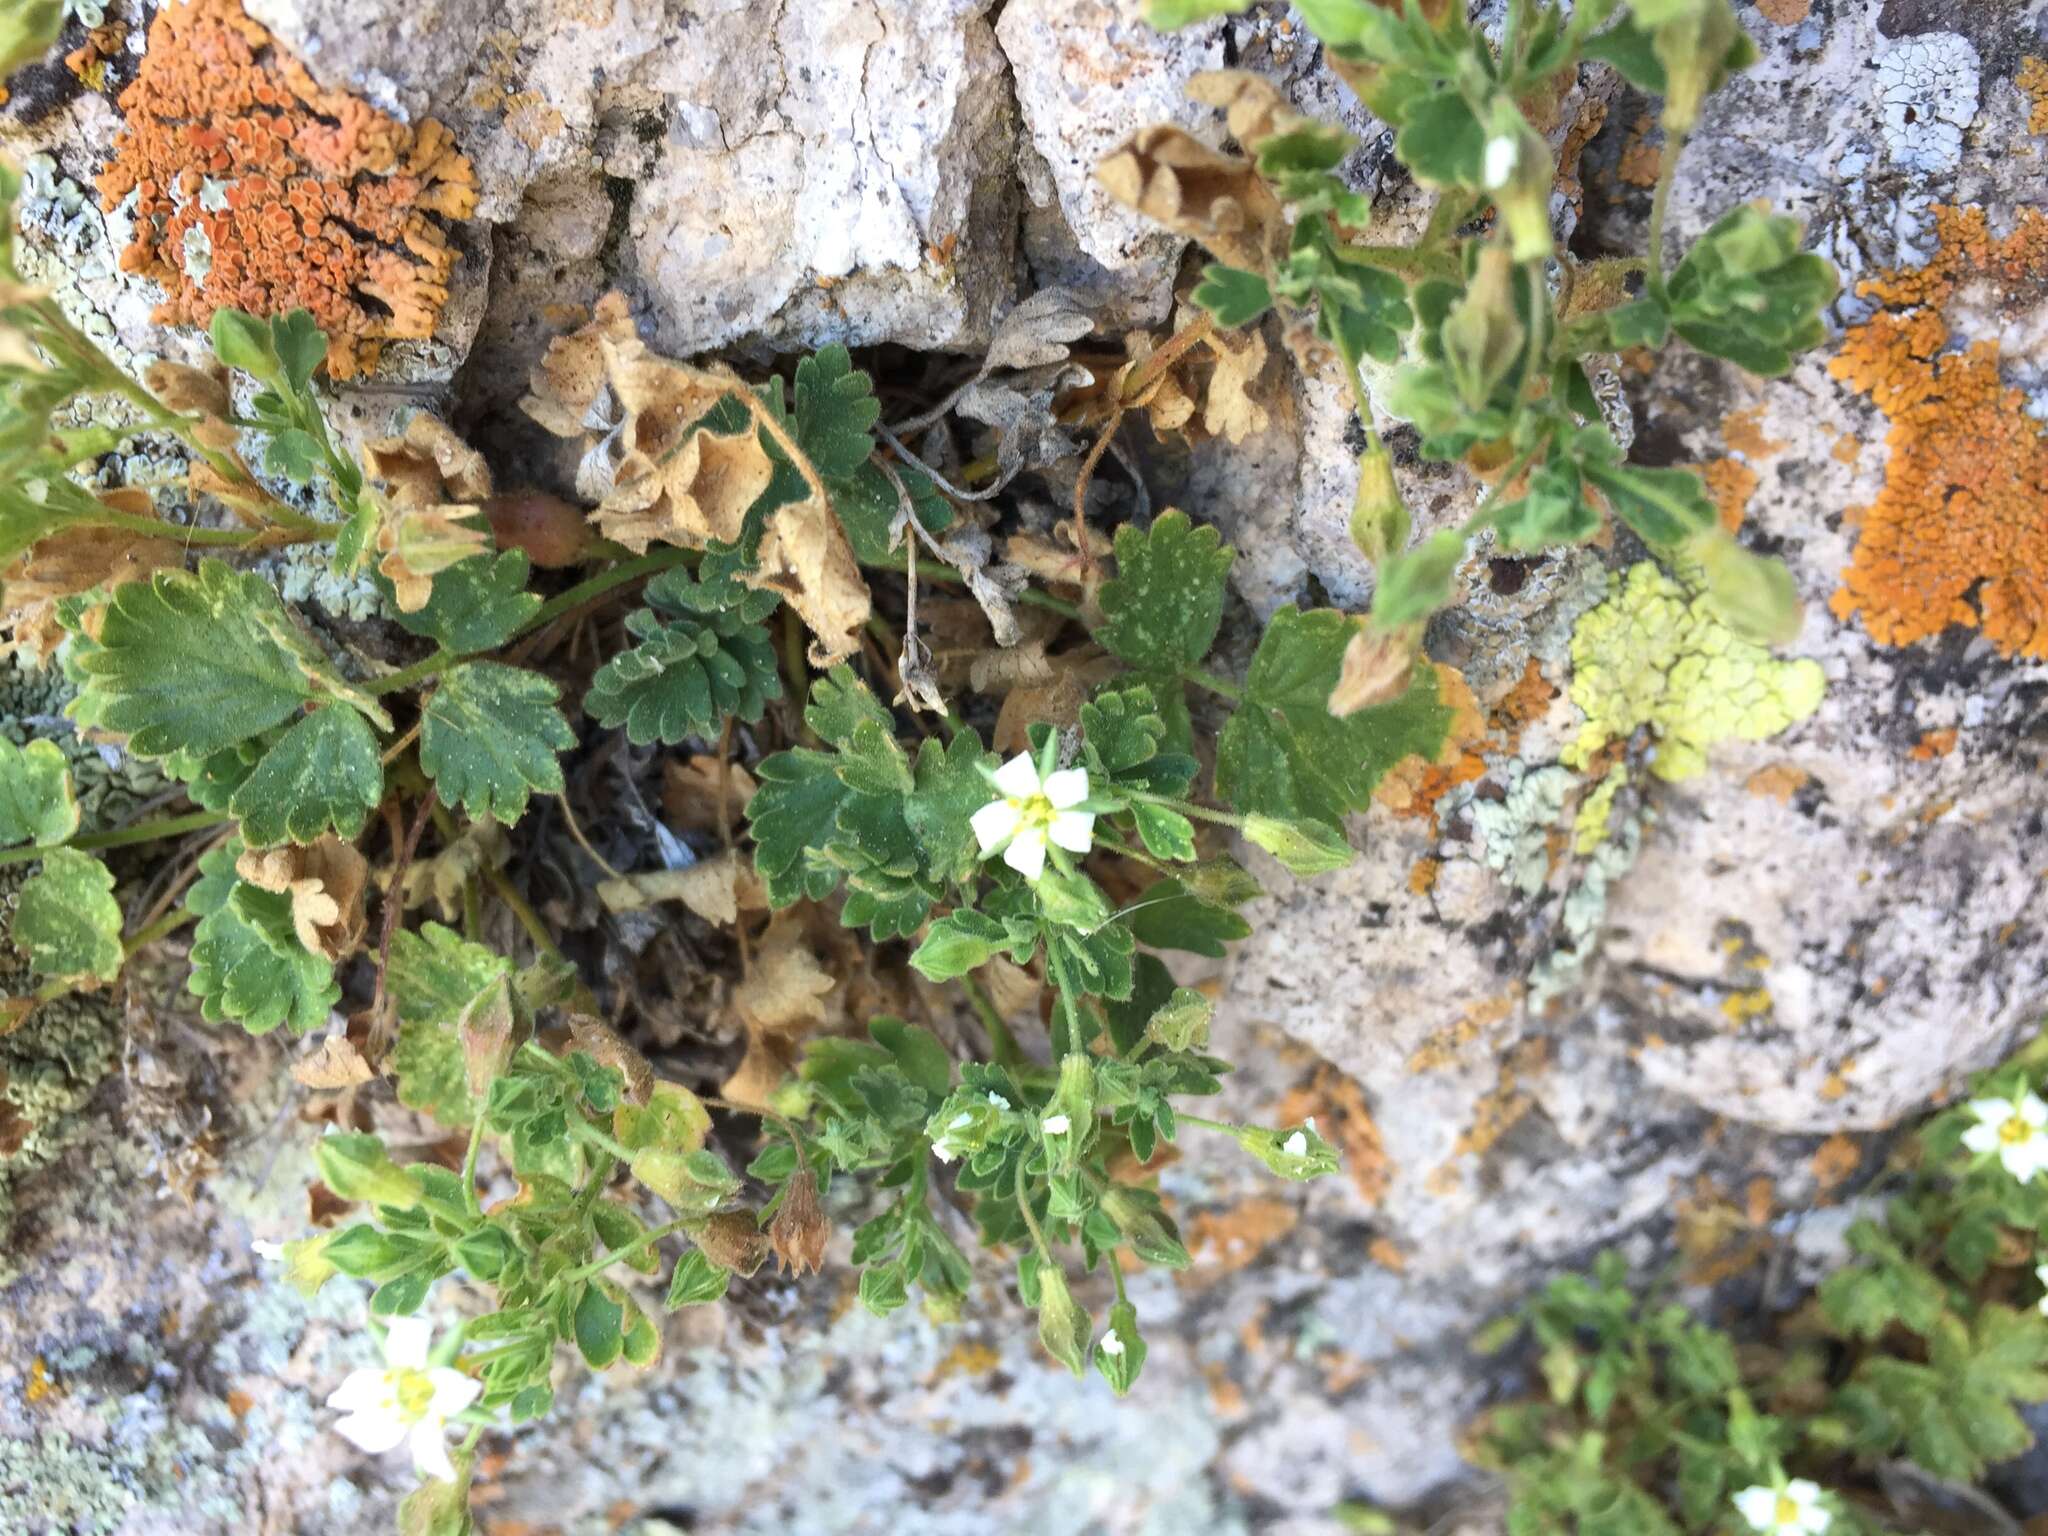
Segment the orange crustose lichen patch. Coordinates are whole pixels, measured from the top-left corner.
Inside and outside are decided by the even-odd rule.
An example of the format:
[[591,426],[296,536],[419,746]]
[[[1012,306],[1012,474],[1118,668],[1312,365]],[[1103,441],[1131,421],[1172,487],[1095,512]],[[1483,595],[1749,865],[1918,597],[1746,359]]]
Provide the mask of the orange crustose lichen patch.
[[434,217],[466,218],[477,201],[473,172],[440,123],[429,118],[415,130],[346,93],[325,90],[232,0],[184,0],[157,11],[138,77],[118,98],[127,120],[96,186],[108,211],[135,194],[135,233],[121,266],[163,285],[168,295],[154,314],[159,322],[203,327],[222,306],[268,317],[304,306],[330,336],[329,371],[343,378],[372,363],[383,341],[430,336],[447,295],[455,255]]
[[2037,303],[2048,284],[2048,213],[2025,207],[2003,239],[1993,236],[1981,208],[1937,209],[1939,249],[1926,267],[1879,276],[1858,289],[1885,307],[1848,333],[1830,371],[1869,397],[1891,422],[1886,483],[1877,501],[1861,512],[1859,545],[1830,606],[1841,619],[1857,616],[1880,644],[1905,645],[1937,634],[1950,625],[1976,625],[2007,656],[2048,657],[2048,433],[2025,413],[2025,396],[2001,383],[1999,343],[1990,338],[1953,352],[1943,306],[1966,285],[1974,308],[1988,289],[2010,302]]
[[2015,83],[2026,98],[2029,110],[2027,131],[2034,134],[2048,134],[2048,60],[2038,56],[2027,56],[2022,61],[2015,77]]

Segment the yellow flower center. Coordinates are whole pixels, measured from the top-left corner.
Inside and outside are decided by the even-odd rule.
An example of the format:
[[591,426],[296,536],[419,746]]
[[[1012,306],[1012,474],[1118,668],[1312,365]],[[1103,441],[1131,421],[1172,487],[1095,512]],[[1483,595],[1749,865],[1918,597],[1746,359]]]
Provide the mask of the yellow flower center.
[[416,1423],[426,1416],[435,1395],[434,1384],[427,1373],[416,1369],[398,1368],[388,1372],[388,1381],[396,1402],[398,1415],[407,1423]]
[[1019,832],[1032,828],[1048,829],[1058,812],[1043,794],[1023,799],[1009,799],[1007,803],[1022,817]]
[[1780,1494],[1776,1505],[1774,1519],[1778,1525],[1790,1525],[1797,1521],[1801,1512],[1797,1503],[1787,1494]]
[[2034,1133],[2034,1128],[2016,1115],[2007,1120],[2000,1126],[1998,1134],[2001,1141],[2009,1145],[2022,1143],[2029,1140]]

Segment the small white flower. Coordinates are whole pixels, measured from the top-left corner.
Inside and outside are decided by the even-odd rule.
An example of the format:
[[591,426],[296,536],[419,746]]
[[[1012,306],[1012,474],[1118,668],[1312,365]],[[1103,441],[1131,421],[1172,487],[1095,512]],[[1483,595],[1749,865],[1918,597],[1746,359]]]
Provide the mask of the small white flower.
[[1298,1129],[1282,1143],[1282,1151],[1290,1157],[1301,1158],[1307,1156],[1309,1148],[1305,1133]]
[[384,1369],[365,1368],[352,1371],[325,1404],[345,1413],[334,1429],[365,1452],[382,1455],[408,1440],[417,1471],[442,1481],[453,1482],[456,1475],[444,1441],[447,1421],[471,1405],[483,1391],[481,1383],[448,1367],[429,1367],[431,1327],[418,1317],[393,1319],[386,1334]]
[[1519,160],[1519,149],[1514,137],[1503,135],[1489,140],[1485,146],[1483,174],[1484,186],[1489,190],[1497,190],[1506,185],[1516,168]]
[[931,1143],[933,1154],[943,1163],[949,1164],[957,1159],[959,1153],[942,1140]]
[[1088,775],[1084,768],[1057,770],[1041,776],[1038,764],[1028,752],[1013,756],[992,778],[999,796],[974,814],[970,821],[984,859],[1000,851],[1007,865],[1034,881],[1044,872],[1048,842],[1072,853],[1085,854],[1092,844],[1093,813],[1072,809],[1089,798]]
[[1050,1116],[1043,1120],[1042,1129],[1046,1134],[1055,1135],[1065,1135],[1070,1129],[1070,1118],[1064,1113]]
[[2015,1100],[1992,1099],[1972,1101],[1968,1107],[1979,1123],[1969,1128],[1962,1137],[1963,1146],[1978,1154],[1996,1153],[2007,1172],[2022,1183],[2031,1181],[2035,1175],[2048,1167],[2048,1104],[2033,1092],[2024,1092]]
[[282,1262],[285,1257],[284,1244],[262,1239],[256,1239],[251,1244],[251,1250],[264,1260],[271,1262]]
[[999,1094],[991,1092],[988,1096],[988,1102],[999,1111],[1009,1111],[1012,1107],[1009,1101]]
[[1105,1331],[1100,1343],[1100,1348],[1104,1354],[1113,1357],[1122,1357],[1127,1347],[1113,1328]]
[[[2048,1262],[2038,1266],[2035,1271],[2037,1278],[2044,1288],[2048,1288]],[[2048,1294],[2044,1294],[2039,1304],[2039,1308],[2044,1315],[2048,1315]]]
[[974,1117],[971,1111],[962,1111],[949,1123],[948,1130],[957,1130],[963,1128],[972,1123]]
[[1733,1501],[1738,1512],[1754,1531],[1770,1536],[1819,1536],[1828,1530],[1832,1517],[1820,1503],[1824,1493],[1816,1483],[1805,1479],[1795,1479],[1779,1487],[1758,1485],[1747,1488],[1736,1494]]

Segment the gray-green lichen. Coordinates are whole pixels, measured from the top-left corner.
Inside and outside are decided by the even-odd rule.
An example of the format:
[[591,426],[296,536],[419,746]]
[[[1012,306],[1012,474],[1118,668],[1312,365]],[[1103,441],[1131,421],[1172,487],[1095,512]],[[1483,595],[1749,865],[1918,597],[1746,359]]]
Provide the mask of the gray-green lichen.
[[1508,762],[1506,794],[1500,800],[1477,798],[1466,788],[1444,802],[1446,814],[1464,807],[1481,840],[1482,860],[1520,894],[1533,897],[1543,889],[1551,869],[1550,835],[1579,776],[1556,763],[1533,768],[1517,758]]

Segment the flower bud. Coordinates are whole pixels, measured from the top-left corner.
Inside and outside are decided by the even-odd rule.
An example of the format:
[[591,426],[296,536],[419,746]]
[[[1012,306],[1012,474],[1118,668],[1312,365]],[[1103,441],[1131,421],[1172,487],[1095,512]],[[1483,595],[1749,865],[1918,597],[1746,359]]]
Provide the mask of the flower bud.
[[701,1226],[690,1229],[690,1236],[706,1259],[719,1268],[747,1276],[754,1274],[765,1260],[768,1252],[768,1241],[759,1229],[756,1217],[748,1212],[737,1210],[712,1214]]
[[1354,850],[1340,831],[1312,821],[1290,821],[1255,813],[1247,817],[1243,831],[1246,839],[1273,855],[1293,874],[1311,876],[1346,867],[1355,857]]
[[1062,1060],[1058,1086],[1041,1123],[1041,1135],[1047,1148],[1052,1170],[1056,1173],[1071,1173],[1077,1168],[1095,1130],[1095,1082],[1092,1061],[1086,1053],[1068,1053]]
[[1360,475],[1349,526],[1350,536],[1357,547],[1375,566],[1405,547],[1413,524],[1394,478],[1392,457],[1376,433],[1359,459]]
[[1491,243],[1479,253],[1477,266],[1465,294],[1453,305],[1439,331],[1445,362],[1462,403],[1471,411],[1483,410],[1497,386],[1507,378],[1519,359],[1528,332],[1516,309],[1513,289],[1514,261],[1507,246]]
[[509,980],[502,976],[472,999],[462,1010],[457,1026],[470,1093],[481,1098],[489,1093],[491,1082],[505,1070],[515,1045],[516,1020]]
[[971,1157],[988,1146],[1006,1126],[1012,1106],[1002,1095],[962,1087],[948,1097],[928,1120],[925,1132],[934,1153],[943,1162],[951,1162],[963,1156]]
[[1311,1118],[1298,1127],[1280,1130],[1247,1126],[1236,1131],[1238,1142],[1276,1174],[1291,1181],[1302,1182],[1336,1171],[1340,1163],[1336,1151],[1317,1131]]
[[1125,1185],[1111,1185],[1099,1198],[1099,1208],[1112,1222],[1134,1253],[1148,1265],[1176,1270],[1188,1268],[1192,1260],[1172,1221],[1164,1214],[1157,1196]]
[[1535,132],[1513,101],[1501,96],[1494,101],[1489,116],[1483,175],[1487,190],[1492,194],[1508,237],[1513,260],[1517,263],[1547,259],[1556,248],[1550,222],[1550,197],[1556,171],[1547,142]]
[[1142,1370],[1147,1348],[1138,1329],[1136,1311],[1132,1304],[1126,1301],[1115,1304],[1110,1311],[1108,1324],[1102,1336],[1096,1343],[1094,1354],[1097,1370],[1119,1398],[1126,1395]]
[[425,1189],[418,1177],[392,1163],[381,1141],[369,1134],[335,1133],[323,1137],[315,1148],[316,1164],[324,1183],[341,1199],[411,1209],[420,1203]]
[[769,1241],[781,1268],[793,1273],[815,1273],[820,1269],[831,1228],[821,1209],[815,1177],[808,1168],[800,1168],[785,1184],[782,1200],[769,1228]]
[[1063,1271],[1056,1264],[1043,1263],[1038,1272],[1039,1338],[1047,1353],[1064,1365],[1078,1378],[1084,1373],[1093,1326],[1086,1313],[1073,1298]]

